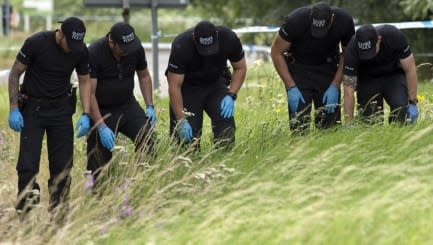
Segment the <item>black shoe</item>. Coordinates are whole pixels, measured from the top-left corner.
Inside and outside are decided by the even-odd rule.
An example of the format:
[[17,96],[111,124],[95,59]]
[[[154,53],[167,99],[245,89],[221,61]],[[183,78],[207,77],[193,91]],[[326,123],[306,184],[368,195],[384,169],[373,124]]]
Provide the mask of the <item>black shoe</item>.
[[21,219],[29,212],[34,208],[38,206],[40,202],[40,193],[39,189],[32,189],[34,190],[29,190],[18,202],[18,203],[15,208],[18,214]]

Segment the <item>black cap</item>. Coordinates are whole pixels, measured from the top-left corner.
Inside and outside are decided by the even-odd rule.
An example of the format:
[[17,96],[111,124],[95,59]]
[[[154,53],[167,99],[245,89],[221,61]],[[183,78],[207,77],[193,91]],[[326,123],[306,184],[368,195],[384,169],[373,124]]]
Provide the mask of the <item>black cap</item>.
[[63,23],[61,25],[61,30],[66,39],[68,47],[73,51],[71,52],[78,52],[84,49],[85,47],[84,40],[86,29],[84,24],[83,21],[76,17],[69,17],[64,20],[59,22],[59,23]]
[[133,27],[127,23],[123,22],[119,22],[119,23],[114,24],[111,28],[109,35],[111,39],[119,45],[124,52],[129,53],[127,54],[132,53],[136,51],[141,47],[142,47],[141,42],[137,36],[136,37],[135,31]]
[[310,17],[311,25],[311,33],[313,37],[318,38],[323,38],[327,35],[332,17],[333,12],[332,11],[331,7],[328,3],[322,2],[312,5]]
[[207,56],[216,54],[219,50],[219,46],[218,37],[215,25],[212,23],[208,21],[201,21],[195,26],[194,31],[195,46],[199,54],[203,56]]
[[366,24],[368,25],[363,25],[358,28],[355,35],[355,39],[358,51],[359,57],[362,60],[368,60],[374,58],[376,55],[376,45],[378,38],[378,34],[375,28],[370,24]]

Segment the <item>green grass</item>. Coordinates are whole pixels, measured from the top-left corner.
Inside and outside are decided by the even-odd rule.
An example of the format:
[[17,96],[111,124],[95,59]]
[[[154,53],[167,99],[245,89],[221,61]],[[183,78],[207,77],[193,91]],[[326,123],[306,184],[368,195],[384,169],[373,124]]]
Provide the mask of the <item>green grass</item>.
[[[48,178],[46,152],[44,148],[39,181],[42,187],[42,207],[33,211],[26,223],[19,223],[13,209],[16,192],[16,165],[19,135],[6,128],[7,108],[6,89],[1,89],[1,114],[4,119],[0,124],[1,155],[0,162],[0,242],[51,244],[301,244],[432,244],[433,193],[432,116],[432,83],[420,83],[419,94],[425,97],[420,104],[421,116],[418,123],[407,127],[358,125],[351,129],[338,128],[334,130],[316,131],[304,137],[291,137],[288,129],[287,104],[283,88],[269,64],[259,64],[250,67],[248,79],[236,103],[237,143],[233,151],[221,152],[212,147],[208,120],[206,120],[201,153],[186,152],[171,144],[167,136],[168,122],[167,99],[158,99],[157,106],[166,110],[159,110],[158,133],[160,141],[157,160],[151,160],[140,154],[138,162],[133,158],[132,145],[119,138],[117,144],[126,147],[116,153],[110,167],[110,174],[104,195],[97,197],[87,194],[84,188],[85,144],[84,140],[76,140],[71,200],[72,212],[65,225],[60,227],[50,223],[46,209],[47,201],[46,183]],[[120,212],[125,205],[125,197],[132,208],[132,216],[121,217]]]

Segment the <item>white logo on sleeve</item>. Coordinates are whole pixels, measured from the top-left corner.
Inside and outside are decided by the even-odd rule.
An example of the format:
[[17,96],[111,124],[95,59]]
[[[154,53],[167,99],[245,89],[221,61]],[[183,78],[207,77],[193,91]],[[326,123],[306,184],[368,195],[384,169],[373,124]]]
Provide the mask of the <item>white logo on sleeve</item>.
[[346,65],[344,67],[345,69],[350,71],[354,71],[354,68]]
[[363,42],[358,42],[358,48],[362,50],[368,50],[372,48],[372,44],[370,40],[369,41]]
[[176,69],[180,68],[178,66],[171,63],[169,63],[169,66],[175,69]]
[[26,58],[26,54],[23,54],[25,53],[21,50],[20,49],[19,54],[24,58]]

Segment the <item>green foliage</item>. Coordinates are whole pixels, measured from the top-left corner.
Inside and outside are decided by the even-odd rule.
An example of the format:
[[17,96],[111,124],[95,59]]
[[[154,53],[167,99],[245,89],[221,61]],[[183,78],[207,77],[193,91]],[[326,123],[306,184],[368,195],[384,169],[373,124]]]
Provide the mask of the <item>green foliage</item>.
[[[145,152],[133,153],[132,143],[121,136],[117,140],[118,148],[105,172],[107,180],[100,195],[91,195],[85,188],[86,143],[84,139],[75,140],[73,178],[71,194],[71,214],[61,226],[49,221],[46,208],[48,200],[46,182],[49,178],[46,142],[44,144],[38,180],[41,184],[42,202],[40,207],[35,208],[25,222],[20,222],[12,209],[16,196],[16,175],[15,164],[17,160],[19,135],[6,127],[7,121],[0,122],[0,243],[38,244],[307,244],[430,244],[433,240],[431,220],[433,216],[433,164],[431,140],[433,113],[432,83],[419,84],[421,120],[415,125],[405,127],[356,125],[353,129],[338,128],[326,131],[316,131],[303,137],[291,137],[288,129],[287,102],[283,86],[270,63],[257,62],[249,68],[248,76],[236,102],[237,139],[235,148],[227,152],[216,150],[211,143],[211,129],[209,120],[205,120],[201,152],[178,148],[167,135],[169,120],[167,108],[168,100],[159,98],[155,102],[159,118],[157,128],[159,139],[156,158],[150,158]],[[0,103],[0,118],[7,118],[7,103]],[[0,101],[7,100],[5,87],[0,87]],[[125,208],[131,208],[131,214],[125,215]],[[79,118],[78,112],[73,121]]]
[[405,0],[401,2],[401,4],[404,8],[404,12],[408,15],[412,17],[412,19],[431,19],[433,16],[433,0]]

